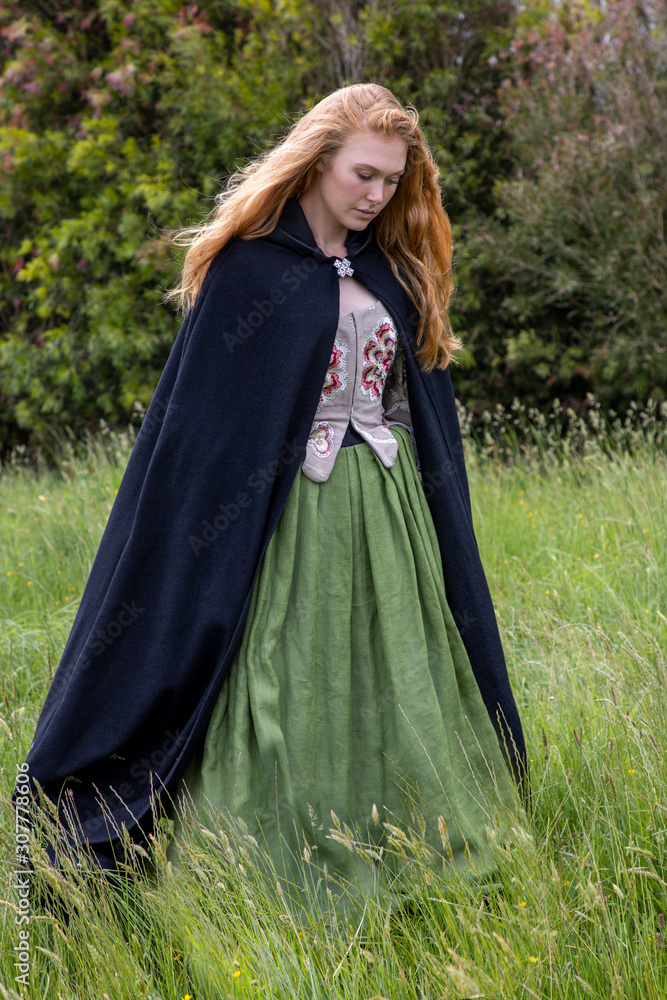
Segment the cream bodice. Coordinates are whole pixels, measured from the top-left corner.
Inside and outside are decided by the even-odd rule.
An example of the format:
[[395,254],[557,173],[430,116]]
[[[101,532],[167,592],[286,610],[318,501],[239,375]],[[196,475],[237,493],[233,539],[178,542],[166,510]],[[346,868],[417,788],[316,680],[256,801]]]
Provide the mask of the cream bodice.
[[398,444],[388,427],[391,423],[401,424],[409,430],[418,463],[407,395],[407,384],[404,354],[393,319],[382,303],[351,277],[339,278],[341,309],[330,361],[308,440],[302,471],[310,479],[320,482],[327,480],[349,423],[374,451],[385,467],[393,467],[398,449]]

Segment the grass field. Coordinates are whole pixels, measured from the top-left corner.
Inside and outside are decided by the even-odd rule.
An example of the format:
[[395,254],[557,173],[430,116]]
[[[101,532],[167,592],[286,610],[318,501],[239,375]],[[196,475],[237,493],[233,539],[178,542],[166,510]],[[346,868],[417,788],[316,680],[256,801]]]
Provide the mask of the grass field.
[[[635,441],[633,454],[590,442],[577,456],[538,447],[536,457],[504,463],[470,451],[469,466],[476,528],[528,742],[533,788],[533,816],[510,815],[511,836],[497,840],[495,881],[491,887],[427,864],[418,836],[390,830],[394,850],[409,863],[416,901],[408,907],[368,900],[362,926],[322,919],[298,920],[277,885],[258,876],[251,844],[238,831],[192,841],[177,869],[166,862],[167,829],[155,843],[155,873],[147,880],[130,871],[118,889],[85,874],[51,875],[71,913],[69,923],[35,912],[28,926],[29,987],[15,982],[20,910],[13,882],[14,819],[9,796],[66,638],[127,458],[130,439],[110,435],[87,453],[62,459],[58,471],[9,468],[0,481],[1,667],[2,951],[0,957],[0,996],[89,1000],[267,997],[439,1000],[444,997],[627,998],[662,1000],[667,996],[667,674],[666,670],[667,464],[663,450]],[[44,870],[38,849],[33,845],[35,868]]]

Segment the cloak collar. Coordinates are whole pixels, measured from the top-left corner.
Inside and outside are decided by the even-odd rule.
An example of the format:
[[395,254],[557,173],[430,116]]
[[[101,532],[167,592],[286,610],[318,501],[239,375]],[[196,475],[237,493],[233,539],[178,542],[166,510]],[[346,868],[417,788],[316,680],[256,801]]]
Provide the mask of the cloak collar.
[[[304,212],[297,198],[293,197],[287,200],[275,229],[263,238],[268,241],[288,248],[302,255],[315,257],[319,261],[334,261],[341,258],[326,255],[317,244]],[[346,242],[348,261],[352,259],[363,250],[376,245],[374,224],[372,220],[363,231],[349,230]]]

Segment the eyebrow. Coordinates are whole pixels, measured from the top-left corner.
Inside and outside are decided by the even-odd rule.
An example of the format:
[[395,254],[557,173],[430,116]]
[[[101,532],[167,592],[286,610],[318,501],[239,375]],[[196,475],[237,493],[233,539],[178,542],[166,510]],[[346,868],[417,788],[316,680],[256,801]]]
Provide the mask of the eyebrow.
[[[362,167],[372,171],[373,172],[380,172],[377,168],[365,163],[357,163],[353,165],[356,167]],[[405,168],[399,171],[394,171],[386,176],[393,176],[397,174],[401,175],[405,172]]]

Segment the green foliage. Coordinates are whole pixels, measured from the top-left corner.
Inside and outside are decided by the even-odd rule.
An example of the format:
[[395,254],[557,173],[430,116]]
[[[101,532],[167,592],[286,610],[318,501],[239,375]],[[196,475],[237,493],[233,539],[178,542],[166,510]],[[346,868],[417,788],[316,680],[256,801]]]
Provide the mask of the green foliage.
[[0,343],[0,440],[4,450],[20,442],[48,446],[58,428],[71,427],[76,434],[98,427],[100,418],[115,426],[132,420],[135,402],[148,405],[177,329],[178,319],[161,302],[162,291],[176,279],[177,266],[159,232],[198,220],[222,181],[263,137],[283,126],[284,108],[292,102],[309,60],[292,37],[299,22],[299,4],[285,4],[278,22],[267,4],[258,0],[184,8],[179,3],[154,0],[28,4],[7,0],[0,8],[4,49],[0,117],[0,162],[2,166],[0,312],[5,333]]
[[[623,407],[630,400],[663,399],[667,376],[667,251],[664,229],[667,200],[667,80],[664,69],[667,58],[667,10],[663,2],[640,4],[627,0],[618,0],[604,7],[567,5],[542,25],[519,30],[506,57],[511,74],[502,87],[502,107],[515,164],[512,176],[495,185],[497,207],[493,217],[471,233],[470,248],[480,280],[492,288],[498,305],[494,318],[481,319],[480,335],[471,337],[478,365],[496,373],[496,400],[509,390],[529,404],[544,406],[554,394],[575,403],[591,391],[607,406]],[[488,403],[483,374],[469,389]],[[491,344],[491,329],[498,335]]]
[[134,422],[149,402],[180,323],[161,298],[173,284],[180,264],[161,235],[202,219],[229,173],[282,136],[296,115],[339,86],[362,81],[379,81],[419,109],[421,125],[441,167],[443,199],[453,223],[457,291],[452,322],[466,343],[453,372],[459,394],[477,412],[497,402],[508,408],[514,398],[546,411],[555,395],[580,411],[589,392],[620,411],[630,399],[662,398],[667,381],[665,212],[667,127],[664,66],[667,56],[665,0],[555,3],[547,0],[520,9],[507,0],[343,0],[209,0],[190,6],[167,0],[0,0],[0,456],[20,444],[49,453],[63,427],[76,433]]

